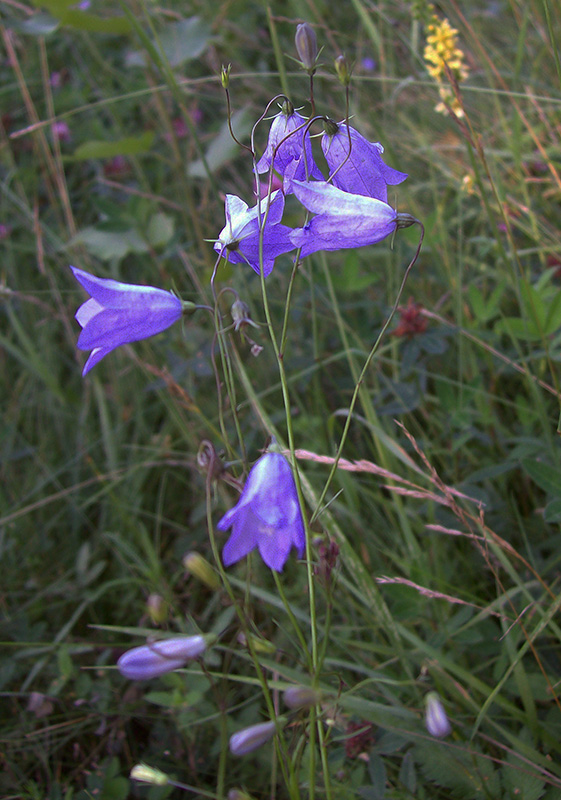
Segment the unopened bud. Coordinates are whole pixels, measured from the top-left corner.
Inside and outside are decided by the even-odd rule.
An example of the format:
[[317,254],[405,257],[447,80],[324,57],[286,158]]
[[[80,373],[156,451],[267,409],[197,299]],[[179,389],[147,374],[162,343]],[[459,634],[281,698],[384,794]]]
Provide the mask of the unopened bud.
[[169,784],[169,779],[167,775],[161,771],[144,764],[138,764],[133,767],[130,773],[130,778],[137,781],[159,786],[165,786]]
[[251,320],[249,307],[245,302],[240,299],[236,299],[232,305],[230,311],[234,324],[234,328],[236,332],[248,325],[252,325],[254,328],[259,326]]
[[343,86],[349,86],[351,78],[351,73],[346,57],[342,54],[336,58],[334,63],[336,72],[339,79]]
[[124,653],[117,662],[117,667],[123,676],[132,680],[142,680],[156,677],[183,667],[188,660],[198,658],[207,648],[205,637],[197,635],[193,636],[165,639],[132,649]]
[[168,605],[162,596],[155,593],[149,595],[147,602],[147,610],[151,620],[155,624],[160,624],[166,620],[168,615]]
[[211,564],[206,559],[196,552],[189,552],[183,559],[183,565],[187,571],[210,589],[214,591],[218,590],[220,586],[220,581]]
[[292,686],[284,691],[283,698],[286,705],[293,710],[308,708],[317,705],[321,699],[320,693],[310,687],[300,686]]
[[229,89],[229,78],[231,70],[231,64],[226,65],[228,66],[222,65],[221,72],[221,79],[222,85],[224,89]]
[[301,63],[304,69],[312,76],[315,71],[318,52],[316,35],[314,29],[307,23],[302,23],[297,26],[295,37],[295,45]]
[[249,643],[257,653],[271,654],[277,651],[276,645],[264,638],[250,634],[247,636],[242,632],[237,636],[238,643],[244,646],[248,646],[248,640],[249,638]]
[[436,692],[429,692],[425,698],[426,709],[425,722],[428,733],[435,737],[442,738],[450,734],[452,730],[451,726],[439,696]]
[[[242,756],[254,751],[270,740],[276,732],[276,724],[273,720],[244,728],[231,736],[229,742],[229,747],[232,754],[238,756]],[[284,718],[278,718],[278,722],[284,723]]]

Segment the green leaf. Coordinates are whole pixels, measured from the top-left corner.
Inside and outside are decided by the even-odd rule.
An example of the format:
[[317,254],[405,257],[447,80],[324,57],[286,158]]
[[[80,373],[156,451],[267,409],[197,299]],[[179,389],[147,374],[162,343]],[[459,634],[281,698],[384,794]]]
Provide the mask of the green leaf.
[[10,21],[10,28],[22,33],[37,36],[46,36],[54,32],[60,26],[60,21],[47,12],[40,12],[24,20],[14,20]]
[[102,17],[92,14],[86,13],[77,9],[70,9],[61,16],[61,23],[66,26],[79,30],[83,30],[92,33],[100,33],[118,35],[125,35],[130,33],[132,29],[130,23],[124,16]]
[[386,771],[383,759],[379,756],[375,755],[371,755],[368,764],[368,770],[372,784],[368,796],[373,800],[383,800],[386,788]]
[[538,775],[531,772],[527,764],[523,762],[514,755],[509,755],[508,760],[510,766],[504,765],[502,773],[504,788],[510,790],[510,796],[516,798],[520,797],[524,800],[538,800],[545,794],[545,787],[543,779]]
[[561,471],[544,462],[531,459],[522,459],[522,466],[531,479],[543,490],[554,497],[561,498]]
[[155,248],[162,248],[166,246],[173,236],[174,232],[174,219],[170,216],[162,212],[158,212],[152,216],[149,222],[147,230],[147,238],[150,244]]
[[416,776],[415,763],[411,751],[409,751],[404,755],[399,772],[399,780],[414,797],[416,790],[416,785],[417,781]]
[[[240,151],[240,147],[233,139],[230,133],[227,122],[224,122],[219,132],[210,145],[205,155],[209,171],[214,172],[237,155]],[[246,137],[252,127],[251,116],[248,109],[241,109],[232,115],[232,127],[237,138],[241,141]],[[197,160],[187,166],[187,174],[191,177],[205,178],[207,174],[202,160]]]
[[[157,41],[153,42],[154,48],[160,56],[166,59],[172,68],[177,68],[187,61],[200,57],[206,48],[211,35],[211,29],[207,22],[195,16],[168,25],[162,30]],[[127,53],[126,64],[130,67],[144,67],[148,59],[147,54],[141,50]]]
[[172,68],[176,68],[186,61],[198,58],[206,49],[211,33],[210,26],[198,17],[194,16],[171,24],[166,27],[159,37],[159,44]]
[[103,17],[71,7],[76,5],[76,0],[33,0],[33,6],[46,10],[53,16],[57,18],[62,25],[89,32],[122,35],[130,33],[132,29],[130,22],[123,16]]
[[135,155],[146,152],[150,149],[153,143],[155,135],[153,131],[148,131],[139,136],[126,137],[115,141],[91,140],[80,145],[74,152],[73,157],[78,160],[105,158],[111,158],[122,155]]
[[548,523],[561,522],[561,498],[556,498],[547,504],[544,511],[544,520]]
[[130,253],[145,253],[149,249],[147,244],[136,230],[131,230],[119,232],[104,231],[94,227],[89,227],[78,232],[69,244],[80,243],[84,245],[91,254],[105,261],[115,259],[120,260]]

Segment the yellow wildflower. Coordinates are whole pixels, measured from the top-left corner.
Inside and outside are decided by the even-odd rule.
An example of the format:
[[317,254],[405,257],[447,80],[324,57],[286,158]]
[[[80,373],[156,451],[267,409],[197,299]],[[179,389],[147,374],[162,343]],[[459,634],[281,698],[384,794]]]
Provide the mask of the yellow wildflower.
[[458,31],[452,27],[446,18],[441,20],[434,14],[431,21],[426,27],[426,44],[424,52],[424,58],[428,72],[438,85],[441,101],[434,110],[445,114],[450,107],[457,116],[463,116],[463,111],[461,105],[452,88],[444,83],[449,81],[451,72],[454,80],[459,83],[467,77],[468,73],[467,67],[464,63],[464,54],[457,44]]

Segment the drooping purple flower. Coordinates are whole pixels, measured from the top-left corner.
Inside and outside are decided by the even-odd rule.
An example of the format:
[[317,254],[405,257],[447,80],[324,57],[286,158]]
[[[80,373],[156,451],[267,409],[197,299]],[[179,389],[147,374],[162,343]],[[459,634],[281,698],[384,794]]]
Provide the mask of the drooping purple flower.
[[206,642],[204,637],[200,635],[167,639],[134,648],[124,653],[117,662],[117,667],[123,676],[132,680],[142,680],[156,677],[183,667],[190,660],[202,655],[206,649]]
[[269,171],[272,162],[274,168],[283,178],[283,190],[285,194],[292,193],[292,180],[305,180],[311,178],[322,180],[323,176],[313,159],[309,132],[306,133],[304,142],[304,126],[307,120],[301,115],[292,109],[292,113],[285,113],[284,110],[275,117],[271,125],[266,149],[263,155],[256,165],[255,170],[258,174]]
[[433,691],[428,693],[425,698],[426,709],[425,720],[425,724],[428,731],[432,736],[440,738],[445,737],[451,733],[452,729],[444,708],[438,693]]
[[71,267],[75,277],[91,296],[77,311],[75,317],[83,329],[78,339],[77,345],[79,349],[92,350],[81,375],[86,375],[99,361],[118,346],[153,336],[168,328],[182,316],[182,302],[170,292],[153,287],[122,283],[111,279],[101,279],[75,267]]
[[302,248],[301,255],[303,257],[320,250],[335,250],[359,247],[374,244],[394,232],[398,224],[399,214],[386,203],[374,198],[346,192],[326,182],[302,182],[294,181],[294,192],[299,201],[309,210],[317,214],[303,228],[295,229],[291,236],[291,240],[296,247]]
[[[387,202],[387,185],[398,185],[406,179],[408,175],[386,165],[380,155],[385,151],[381,143],[371,143],[354,128],[343,123],[334,123],[330,122],[325,124],[327,129],[322,138],[322,148],[329,167],[333,185],[347,192],[374,198]],[[349,153],[349,133],[350,135],[350,156]]]
[[257,547],[265,565],[278,572],[282,570],[292,547],[296,548],[298,556],[302,557],[305,546],[305,531],[295,483],[290,464],[281,453],[269,452],[261,457],[251,469],[241,496],[236,506],[226,513],[217,526],[219,530],[227,530],[233,526],[233,531],[223,550],[222,557],[225,566],[229,566],[246,556],[251,551]]
[[[247,263],[260,275],[259,258],[259,205],[249,208],[239,197],[227,194],[225,204],[226,224],[213,248],[231,263]],[[266,277],[273,269],[275,257],[295,249],[289,237],[293,229],[280,223],[284,209],[284,196],[280,190],[271,194],[268,212],[266,199],[260,200],[261,222],[265,223],[263,231],[263,273]]]

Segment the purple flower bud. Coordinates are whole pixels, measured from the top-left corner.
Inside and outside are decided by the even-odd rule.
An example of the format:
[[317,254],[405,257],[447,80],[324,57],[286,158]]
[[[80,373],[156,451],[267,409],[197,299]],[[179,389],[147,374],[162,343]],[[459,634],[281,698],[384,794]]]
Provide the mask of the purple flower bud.
[[194,659],[201,655],[206,649],[206,642],[204,637],[200,635],[167,639],[134,648],[124,653],[117,662],[117,667],[123,676],[132,680],[141,680],[153,678],[172,671],[182,668],[188,660]]
[[275,733],[276,729],[276,725],[274,721],[264,722],[243,729],[232,735],[229,741],[229,747],[232,754],[238,756],[242,756],[254,751],[271,739]]
[[295,37],[295,44],[298,56],[304,69],[312,76],[315,71],[318,53],[317,40],[314,29],[307,23],[302,23],[297,26]]
[[257,461],[250,472],[239,501],[217,524],[218,530],[227,530],[233,526],[233,531],[223,550],[223,562],[226,567],[244,558],[252,549],[257,548],[266,565],[276,571],[281,572],[292,548],[296,548],[298,556],[302,557],[305,547],[305,530],[292,470],[286,458],[280,453],[268,452]]
[[293,710],[308,708],[316,705],[321,701],[321,696],[319,692],[311,687],[299,686],[291,686],[283,692],[283,698],[286,705]]
[[439,696],[436,692],[429,692],[425,698],[426,709],[425,722],[428,733],[435,737],[442,738],[450,734],[452,730],[451,726]]
[[110,279],[101,279],[75,267],[71,267],[74,276],[91,296],[77,311],[75,317],[83,329],[77,341],[78,348],[92,351],[84,367],[82,375],[86,375],[102,358],[119,346],[155,335],[169,327],[182,316],[182,302],[171,293],[154,287],[127,284]]

